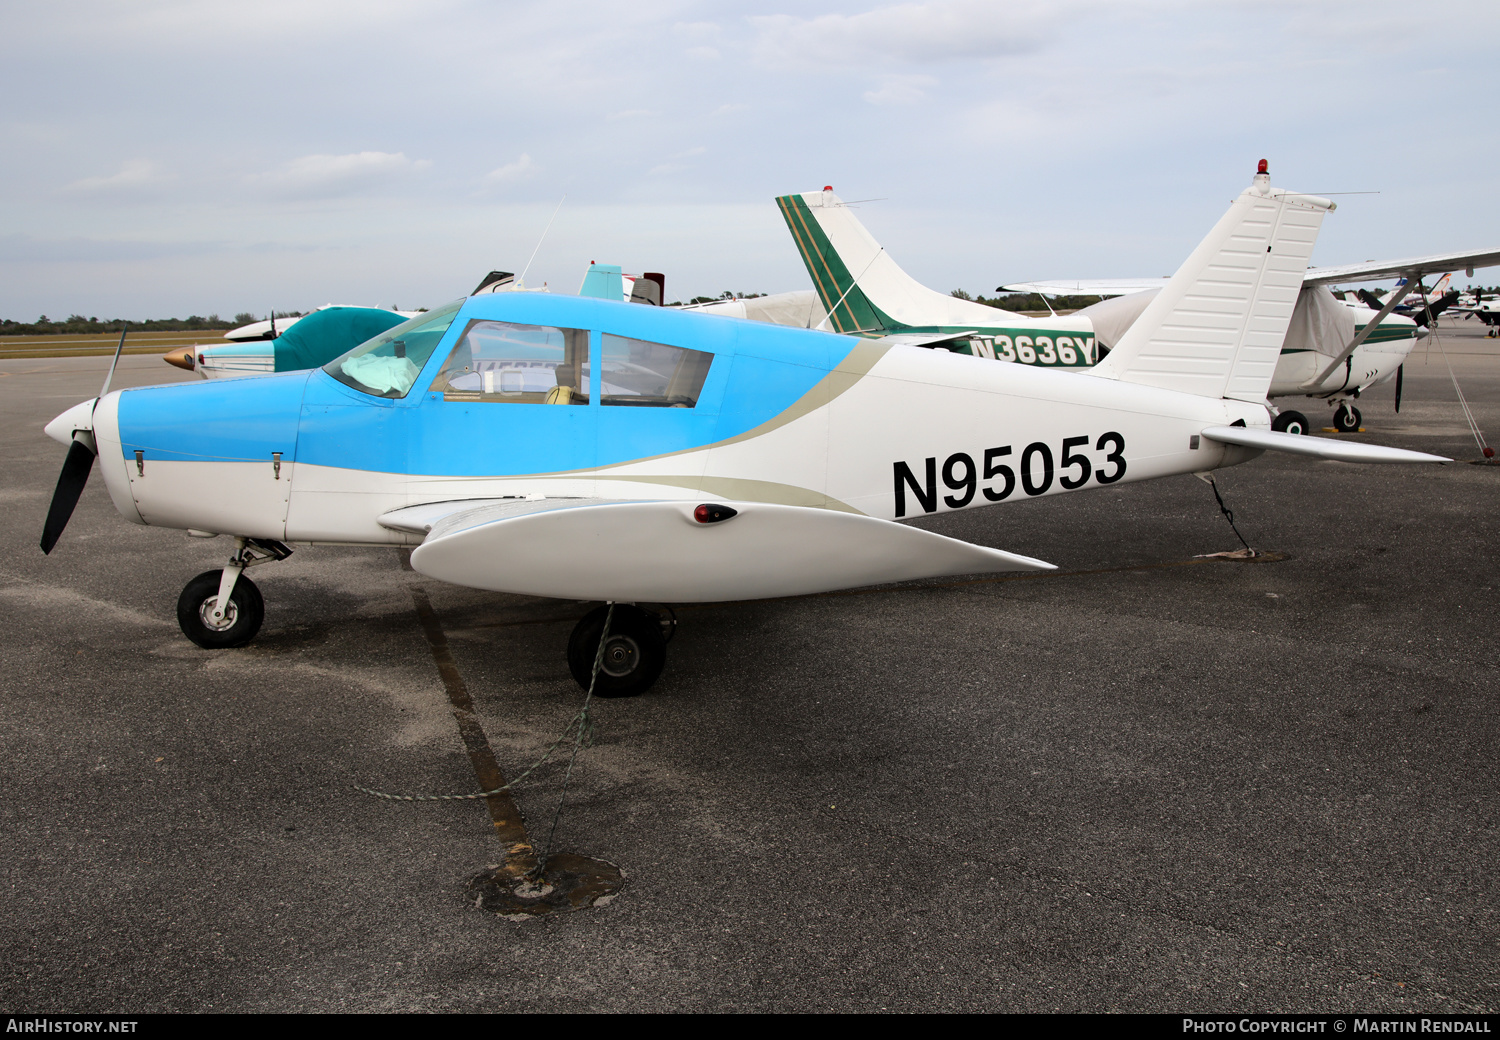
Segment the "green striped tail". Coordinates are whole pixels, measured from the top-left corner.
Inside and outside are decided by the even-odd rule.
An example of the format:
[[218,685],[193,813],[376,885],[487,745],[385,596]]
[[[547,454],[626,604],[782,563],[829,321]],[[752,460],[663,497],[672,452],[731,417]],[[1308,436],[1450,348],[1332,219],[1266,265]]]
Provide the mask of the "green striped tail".
[[775,198],[779,207],[833,328],[842,334],[886,330],[899,327],[871,303],[830,242],[801,195],[789,195]]

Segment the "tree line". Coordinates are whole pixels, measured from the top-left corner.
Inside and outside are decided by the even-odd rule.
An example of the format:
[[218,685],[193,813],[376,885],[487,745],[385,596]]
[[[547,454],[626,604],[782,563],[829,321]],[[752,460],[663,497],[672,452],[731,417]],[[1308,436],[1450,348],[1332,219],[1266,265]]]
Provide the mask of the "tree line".
[[1010,311],[1078,310],[1101,301],[1104,297],[1092,295],[1053,296],[1048,300],[1038,293],[1016,293],[990,298],[981,295],[973,296],[961,289],[955,289],[949,294],[956,298]]
[[[35,322],[20,322],[10,319],[0,320],[0,335],[18,336],[60,334],[79,335],[117,333],[128,327],[132,331],[213,331],[237,328],[263,319],[249,312],[242,312],[229,319],[224,319],[215,313],[207,316],[192,315],[185,319],[173,318],[132,321],[72,315],[63,320],[53,320],[42,314]],[[274,316],[281,318],[301,316],[301,312],[277,312]]]

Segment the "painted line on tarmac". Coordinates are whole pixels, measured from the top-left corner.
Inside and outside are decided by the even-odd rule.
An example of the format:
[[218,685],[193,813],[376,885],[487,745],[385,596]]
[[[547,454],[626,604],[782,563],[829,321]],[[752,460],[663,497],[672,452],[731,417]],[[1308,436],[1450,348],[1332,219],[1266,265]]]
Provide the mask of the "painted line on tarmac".
[[506,852],[506,866],[528,871],[535,867],[536,854],[519,809],[508,791],[499,789],[506,787],[507,783],[474,710],[473,702],[451,652],[445,633],[425,591],[415,586],[411,591],[416,613],[430,646],[464,744],[481,791],[498,791],[485,798],[495,830]]

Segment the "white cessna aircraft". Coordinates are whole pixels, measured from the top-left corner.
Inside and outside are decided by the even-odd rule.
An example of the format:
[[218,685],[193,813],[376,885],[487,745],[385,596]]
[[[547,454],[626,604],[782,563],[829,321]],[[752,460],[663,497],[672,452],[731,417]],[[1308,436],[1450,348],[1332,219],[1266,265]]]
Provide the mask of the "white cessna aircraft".
[[[823,190],[776,199],[814,284],[816,297],[806,292],[703,305],[702,310],[792,324],[803,324],[913,345],[942,346],[957,352],[1050,367],[1084,369],[1101,359],[1144,312],[1168,280],[1163,278],[1036,282],[1002,287],[1010,290],[1115,297],[1070,315],[1033,318],[953,297],[927,288],[904,272],[861,224],[847,205],[827,186]],[[1335,428],[1358,430],[1361,418],[1352,402],[1371,387],[1396,376],[1420,333],[1415,322],[1390,313],[1406,294],[1398,294],[1375,314],[1343,305],[1326,286],[1403,275],[1412,282],[1430,272],[1500,263],[1500,249],[1306,270],[1268,390],[1268,403],[1282,397],[1319,397],[1336,404]],[[1306,433],[1309,423],[1301,413],[1271,405],[1274,430]],[[1258,176],[1267,173],[1262,159]]]
[[43,531],[42,550],[54,549],[97,456],[113,504],[129,521],[235,538],[228,564],[192,579],[178,600],[178,620],[188,638],[207,649],[243,645],[259,630],[265,605],[244,570],[289,555],[288,542],[412,545],[411,567],[435,579],[487,590],[615,603],[586,615],[569,639],[568,662],[577,681],[607,695],[639,694],[657,679],[666,658],[659,618],[631,604],[705,602],[783,596],[950,574],[1052,569],[1048,563],[897,523],[911,517],[1236,465],[1269,450],[1354,462],[1447,462],[1436,455],[1271,431],[1265,396],[1329,200],[1277,190],[1259,174],[1100,364],[1077,375],[907,345],[593,298],[526,292],[480,293],[413,318],[316,370],[105,392],[58,415],[46,432],[70,447]]

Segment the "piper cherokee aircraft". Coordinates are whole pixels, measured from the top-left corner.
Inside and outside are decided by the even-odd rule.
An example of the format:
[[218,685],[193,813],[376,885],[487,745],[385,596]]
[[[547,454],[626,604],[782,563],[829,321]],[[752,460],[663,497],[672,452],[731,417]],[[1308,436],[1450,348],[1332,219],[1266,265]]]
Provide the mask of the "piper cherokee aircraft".
[[589,613],[571,633],[567,657],[575,680],[609,696],[644,692],[666,661],[659,617],[633,604],[703,602],[786,596],[941,575],[1053,569],[1043,561],[957,540],[897,522],[906,518],[1236,465],[1269,449],[1349,462],[1446,462],[1441,456],[1271,431],[1265,394],[1329,200],[1275,189],[1259,174],[1102,363],[1082,375],[834,334],[606,300],[523,292],[482,294],[458,300],[387,331],[319,369],[247,379],[108,391],[57,416],[46,432],[70,447],[41,537],[44,553],[54,549],[97,457],[112,502],[129,521],[235,538],[228,564],[189,581],[176,606],[183,633],[206,649],[243,645],[258,631],[264,600],[244,570],[291,554],[287,542],[412,546],[411,567],[429,577],[485,590],[616,603]]
[[[1065,317],[1032,318],[942,294],[923,286],[901,269],[855,217],[852,210],[826,186],[823,191],[784,196],[776,200],[814,284],[829,327],[844,332],[1027,364],[1082,370],[1099,361],[1143,312],[1166,278],[1042,282],[1001,288],[1056,294],[1117,296]],[[1405,273],[1412,280],[1430,271],[1500,263],[1500,250],[1308,270],[1267,397],[1317,396],[1336,404],[1334,423],[1339,430],[1358,430],[1361,418],[1352,402],[1365,390],[1395,376],[1419,335],[1415,322],[1391,315],[1389,306],[1363,322],[1323,287]],[[1274,430],[1306,433],[1310,425],[1302,413],[1272,406]],[[759,309],[775,320],[780,296],[759,302]],[[788,313],[801,314],[789,294],[783,294]],[[732,304],[708,304],[703,310],[727,312]]]

